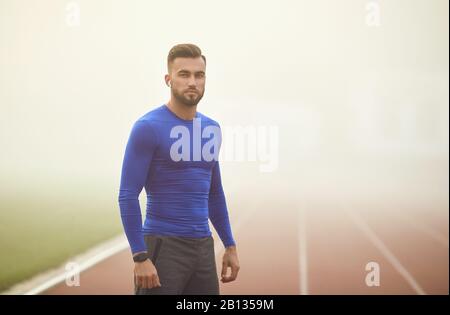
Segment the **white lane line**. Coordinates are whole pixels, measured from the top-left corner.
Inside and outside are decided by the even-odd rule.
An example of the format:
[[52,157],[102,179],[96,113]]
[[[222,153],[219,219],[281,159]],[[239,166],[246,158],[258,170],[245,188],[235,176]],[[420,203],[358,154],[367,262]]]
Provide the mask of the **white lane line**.
[[[86,270],[104,260],[129,247],[124,235],[119,236],[114,238],[100,244],[90,249],[86,252],[80,255],[71,258],[55,270],[51,270],[37,275],[30,279],[16,285],[8,291],[1,293],[4,294],[15,294],[34,295],[39,294],[64,281]],[[66,267],[68,263],[76,263],[77,268],[67,271]]]
[[307,244],[306,221],[306,210],[304,207],[300,207],[298,214],[298,230],[299,252],[299,277],[300,291],[300,295],[309,295],[308,288],[308,269],[307,248]]
[[[64,281],[71,278],[78,272],[80,273],[88,269],[106,259],[129,247],[129,245],[124,235],[120,235],[120,236],[96,246],[80,256],[75,257],[66,262],[57,269],[49,272],[45,272],[34,277],[32,279],[16,285],[11,289],[5,292],[1,294],[17,294],[34,295],[39,294]],[[250,219],[259,208],[255,205],[251,210],[247,211],[232,224],[233,234],[235,238],[238,233],[241,229]],[[223,245],[220,238],[216,238],[215,249],[217,259],[224,251]],[[65,265],[70,262],[71,263],[76,262],[79,266],[76,271],[65,271]]]
[[[237,244],[237,242],[236,237],[242,228],[250,219],[253,215],[261,207],[255,206],[251,206],[251,210],[247,210],[244,214],[240,215],[233,223],[230,223],[232,229],[232,233],[234,238]],[[221,240],[218,235],[215,239],[215,245],[216,261],[218,260],[219,256],[223,254],[225,249]],[[222,263],[220,263],[220,266],[222,266]]]
[[72,277],[77,274],[81,274],[82,272],[106,259],[127,248],[128,246],[128,241],[123,241],[91,257],[80,263],[78,268],[74,271],[67,271],[60,274],[48,280],[40,285],[25,293],[25,295],[35,295],[41,293],[50,288]]
[[413,289],[417,294],[421,295],[425,295],[426,293],[420,285],[395,256],[383,242],[375,233],[363,219],[360,215],[350,210],[350,209],[345,208],[343,209],[350,218],[355,224],[369,239],[372,243],[385,257],[401,275]]
[[398,215],[396,215],[397,219],[408,224],[413,228],[420,232],[429,236],[430,238],[439,243],[448,249],[449,247],[449,241],[447,237],[440,233],[423,223],[419,223],[417,219],[411,217],[405,218]]
[[[81,255],[79,258],[75,257],[68,261],[58,268],[58,271],[55,275],[54,271],[51,276],[44,276],[45,280],[37,281],[39,284],[27,290],[13,290],[5,294],[17,294],[34,295],[39,294],[56,285],[63,282],[67,279],[69,279],[75,275],[75,273],[81,273],[104,260],[128,248],[129,245],[124,235],[118,237],[101,244],[90,250],[85,254]],[[258,209],[258,207],[252,207],[254,210],[247,211],[244,215],[240,216],[232,226],[234,231],[233,236],[237,235],[241,228],[249,221],[252,216]],[[76,262],[79,267],[73,271],[65,271],[65,267],[68,262]],[[219,238],[215,245],[217,256],[225,251]],[[19,285],[23,287],[25,285]]]

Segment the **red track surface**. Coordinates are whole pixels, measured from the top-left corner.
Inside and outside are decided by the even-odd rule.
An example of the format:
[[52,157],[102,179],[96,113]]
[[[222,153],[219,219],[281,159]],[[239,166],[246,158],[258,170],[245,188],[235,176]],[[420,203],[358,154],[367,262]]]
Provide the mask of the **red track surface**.
[[[318,200],[303,200],[301,204],[294,202],[242,205],[241,214],[234,221],[239,221],[245,211],[254,211],[235,233],[241,269],[237,281],[221,285],[221,294],[300,294],[300,292],[311,294],[419,294],[411,283],[411,279],[427,294],[449,294],[448,209],[440,206],[425,209],[411,204],[348,204]],[[62,283],[48,290],[43,294],[133,294],[133,264],[130,260],[129,250],[125,250],[105,260],[82,273],[79,287],[69,287]],[[368,262],[377,262],[380,267],[380,287],[368,287],[364,281],[368,272],[364,268]],[[390,261],[378,243],[373,241],[347,211],[354,214],[368,227],[404,270]],[[301,252],[299,237],[305,236],[306,249]],[[303,235],[299,229],[299,218],[303,218]],[[221,253],[217,257],[218,274],[220,273]],[[301,269],[307,278],[301,281]],[[405,276],[405,271],[410,275],[410,283]],[[299,217],[299,210],[304,210],[304,215]],[[300,266],[300,261],[305,261],[307,266]],[[283,215],[274,216],[274,211]]]

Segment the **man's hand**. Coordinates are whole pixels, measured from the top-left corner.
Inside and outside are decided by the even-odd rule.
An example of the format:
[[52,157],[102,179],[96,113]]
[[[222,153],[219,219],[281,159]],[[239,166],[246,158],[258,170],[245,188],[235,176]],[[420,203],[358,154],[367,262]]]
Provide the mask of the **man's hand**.
[[134,274],[135,280],[136,285],[141,288],[146,288],[150,289],[154,287],[161,287],[160,281],[158,276],[157,271],[154,265],[150,259],[148,259],[143,262],[135,262]]
[[[223,257],[222,269],[221,276],[222,276],[221,281],[224,283],[230,282],[235,280],[237,276],[238,272],[240,268],[238,259],[237,255],[236,246],[230,246],[226,248],[225,253]],[[231,275],[227,276],[228,267],[232,268],[231,269]]]

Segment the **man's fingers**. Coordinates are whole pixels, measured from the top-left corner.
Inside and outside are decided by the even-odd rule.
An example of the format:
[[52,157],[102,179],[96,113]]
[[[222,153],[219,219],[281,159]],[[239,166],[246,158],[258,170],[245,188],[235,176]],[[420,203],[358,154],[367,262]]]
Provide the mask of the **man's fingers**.
[[155,275],[150,275],[152,276],[148,276],[149,286],[149,288],[153,288],[156,287],[157,284],[155,279],[154,276]]
[[146,288],[150,289],[155,286],[154,285],[154,284],[151,276],[147,275],[145,277],[146,284]]
[[137,275],[135,275],[135,282],[137,287],[142,288],[142,282],[139,276]]
[[156,275],[158,286],[162,287],[160,286],[162,286],[160,282],[159,276],[157,275]]
[[154,286],[157,287],[161,287],[160,281],[158,275],[156,274],[154,275],[154,279],[153,283],[154,281]]
[[238,270],[239,272],[239,267],[235,266],[232,266],[231,269],[232,272],[231,273],[230,281],[232,281],[236,279],[237,278]]
[[141,281],[143,289],[144,288],[149,288],[149,282],[146,276],[141,276]]
[[223,262],[222,266],[222,270],[221,275],[222,277],[226,277],[228,265],[226,262]]
[[231,266],[231,274],[230,276],[226,276],[228,275],[222,273],[222,282],[226,283],[229,282],[233,281],[237,278],[238,270],[239,272],[239,267],[237,266]]
[[150,284],[150,288],[152,288],[156,287],[156,280],[154,276],[155,275],[152,275],[148,277],[149,283]]
[[225,283],[232,281],[231,276],[226,276],[222,278],[222,282]]
[[135,285],[141,288],[146,288],[150,289],[156,287],[160,287],[161,285],[158,275],[157,274],[155,275],[135,276]]

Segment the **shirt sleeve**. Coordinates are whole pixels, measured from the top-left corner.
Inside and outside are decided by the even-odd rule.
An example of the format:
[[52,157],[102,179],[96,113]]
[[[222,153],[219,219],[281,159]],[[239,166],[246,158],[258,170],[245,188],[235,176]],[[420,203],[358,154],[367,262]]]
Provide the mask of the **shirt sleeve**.
[[139,252],[147,250],[142,231],[142,216],[139,201],[139,195],[145,184],[155,150],[157,146],[157,138],[152,126],[148,121],[143,120],[139,120],[134,123],[126,147],[122,167],[118,200],[120,209],[122,224],[133,254]]
[[215,161],[212,171],[211,184],[210,188],[208,205],[209,207],[209,217],[212,223],[223,243],[225,247],[235,245],[231,229],[225,197],[221,181],[220,167],[218,161]]

